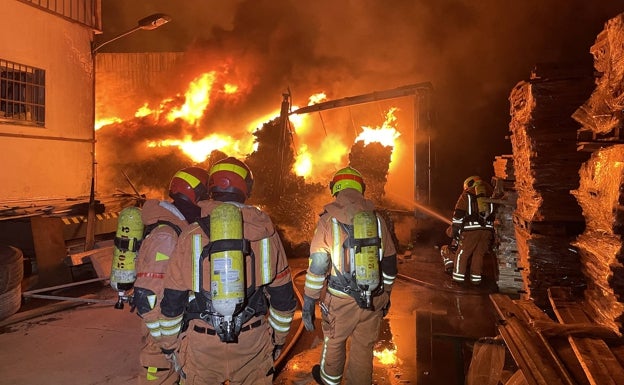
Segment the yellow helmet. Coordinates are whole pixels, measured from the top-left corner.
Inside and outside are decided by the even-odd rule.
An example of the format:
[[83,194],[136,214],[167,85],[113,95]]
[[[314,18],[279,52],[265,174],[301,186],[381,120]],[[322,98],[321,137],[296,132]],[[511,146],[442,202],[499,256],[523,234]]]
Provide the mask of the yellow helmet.
[[359,192],[363,194],[365,190],[365,186],[362,175],[355,169],[351,167],[346,167],[341,169],[335,173],[329,186],[332,195],[336,195],[340,191],[350,188],[354,189]]
[[469,189],[473,187],[477,184],[482,183],[481,177],[474,175],[469,177],[463,182],[463,186],[464,190],[465,190]]

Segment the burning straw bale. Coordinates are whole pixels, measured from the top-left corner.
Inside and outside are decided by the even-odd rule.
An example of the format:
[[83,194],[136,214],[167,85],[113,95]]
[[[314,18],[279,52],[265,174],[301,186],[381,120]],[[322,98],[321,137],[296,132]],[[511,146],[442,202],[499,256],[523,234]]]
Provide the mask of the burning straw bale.
[[366,145],[361,141],[354,144],[349,155],[350,166],[356,169],[363,175],[366,185],[366,195],[377,204],[381,203],[385,192],[384,190],[388,175],[392,152],[392,147],[386,146],[379,143],[371,143]]

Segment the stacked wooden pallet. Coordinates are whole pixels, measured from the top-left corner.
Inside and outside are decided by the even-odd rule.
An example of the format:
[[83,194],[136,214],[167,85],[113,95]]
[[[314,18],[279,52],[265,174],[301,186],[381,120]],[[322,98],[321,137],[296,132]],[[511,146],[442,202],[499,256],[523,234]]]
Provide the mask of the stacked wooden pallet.
[[510,95],[511,115],[510,127],[512,148],[514,157],[515,189],[518,195],[513,219],[515,230],[519,261],[527,297],[534,299],[539,307],[549,307],[546,289],[551,286],[566,286],[578,288],[583,286],[583,276],[580,271],[580,257],[568,244],[583,231],[584,221],[581,209],[569,191],[578,187],[578,168],[588,158],[587,153],[577,152],[576,135],[579,125],[570,116],[589,96],[593,87],[593,79],[588,71],[578,70],[574,67],[538,66],[532,73],[530,80],[518,83]]
[[573,192],[582,208],[586,219],[586,231],[578,237],[574,244],[579,250],[583,267],[583,272],[587,279],[587,288],[585,292],[585,298],[594,316],[602,323],[614,329],[624,330],[622,320],[624,316],[624,304],[621,299],[624,298],[624,255],[622,249],[622,238],[624,234],[624,213],[622,204],[624,200],[624,145],[616,145],[594,152],[590,160],[584,164],[580,171],[580,187]]
[[594,66],[597,74],[594,91],[585,103],[574,112],[573,116],[582,126],[578,131],[578,148],[592,155],[579,170],[580,182],[579,187],[573,193],[580,205],[586,222],[586,230],[574,242],[579,251],[587,284],[585,300],[593,317],[603,324],[615,330],[624,330],[624,257],[622,249],[624,237],[624,171],[621,167],[624,163],[624,116],[622,112],[624,108],[624,13],[606,22],[590,51],[594,57]]
[[578,132],[579,149],[593,151],[605,145],[624,143],[623,117],[624,102],[624,14],[620,14],[605,23],[605,28],[598,35],[595,42],[590,51],[594,58],[594,67],[599,75],[596,80],[596,86],[594,91],[581,107],[574,112],[573,118],[582,124],[582,128]]
[[499,292],[515,296],[523,293],[523,282],[518,263],[518,252],[516,243],[513,216],[516,209],[517,193],[514,187],[514,183],[515,179],[513,167],[513,158],[510,154],[496,157],[493,165],[495,174],[493,179],[495,191],[493,200],[496,205],[495,238],[495,252],[497,257],[498,267],[498,272],[497,283]]

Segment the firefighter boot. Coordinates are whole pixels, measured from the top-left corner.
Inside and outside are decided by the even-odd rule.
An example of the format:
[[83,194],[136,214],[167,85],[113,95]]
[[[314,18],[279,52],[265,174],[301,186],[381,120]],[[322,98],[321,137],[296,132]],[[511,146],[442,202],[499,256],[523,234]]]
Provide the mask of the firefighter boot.
[[311,372],[313,377],[317,384],[324,385],[326,384],[321,380],[320,366],[321,365],[317,364],[315,365],[314,365]]

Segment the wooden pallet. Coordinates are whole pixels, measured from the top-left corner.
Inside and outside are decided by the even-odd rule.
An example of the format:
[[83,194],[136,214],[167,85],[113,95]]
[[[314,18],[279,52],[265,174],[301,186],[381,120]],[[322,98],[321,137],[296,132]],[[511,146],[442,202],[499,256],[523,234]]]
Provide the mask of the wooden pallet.
[[561,384],[600,385],[609,385],[624,384],[624,369],[620,362],[624,362],[622,345],[624,341],[620,335],[608,328],[592,323],[583,310],[580,301],[573,298],[570,290],[566,288],[549,288],[548,293],[558,322],[547,315],[530,300],[513,300],[502,294],[489,295],[499,316],[499,331],[517,365],[530,385]]
[[[605,341],[606,340],[581,336],[569,335],[568,339],[591,385],[619,385],[624,384],[624,369]],[[570,288],[554,287],[548,289],[549,298],[554,311],[560,323],[568,325],[592,325],[592,321],[585,312],[577,299],[573,297]]]

